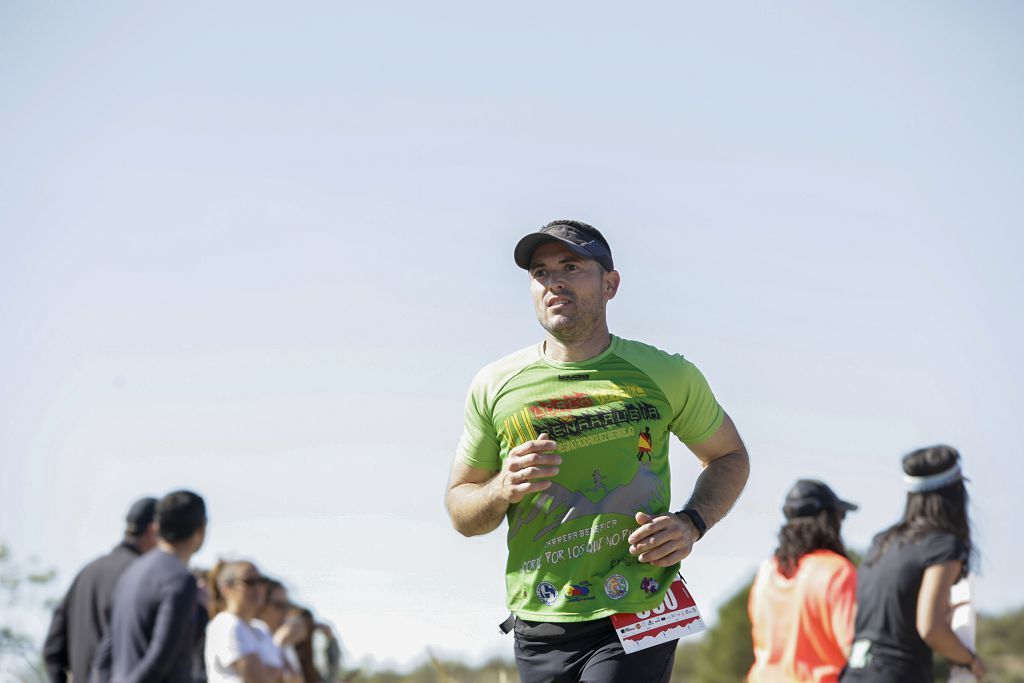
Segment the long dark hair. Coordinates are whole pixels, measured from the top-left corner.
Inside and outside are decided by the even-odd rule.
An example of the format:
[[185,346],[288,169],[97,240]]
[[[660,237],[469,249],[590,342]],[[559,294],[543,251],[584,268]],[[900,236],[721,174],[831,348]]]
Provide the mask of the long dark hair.
[[262,607],[267,607],[270,603],[271,597],[274,592],[279,589],[287,593],[286,587],[278,580],[271,578],[266,578],[265,580],[266,590],[264,603]]
[[313,638],[317,626],[312,612],[308,609],[295,606],[288,616],[298,615],[306,626],[306,636],[301,640],[293,645],[301,667],[304,683],[319,683],[323,678],[315,666],[313,652]]
[[848,557],[842,541],[840,529],[843,512],[830,507],[819,510],[815,515],[796,517],[788,520],[779,532],[779,544],[775,552],[779,570],[787,579],[795,574],[799,561],[804,555],[817,550],[829,550],[844,557]]
[[[971,540],[970,526],[967,512],[968,494],[961,478],[941,488],[930,491],[908,493],[903,519],[877,536],[866,562],[868,566],[874,565],[893,542],[902,543],[914,543],[930,533],[947,532],[959,539],[967,549],[967,558],[963,566],[962,575],[966,576],[970,563],[976,552]],[[917,450],[905,456],[902,461],[903,471],[910,476],[927,476],[947,471],[959,462],[960,456],[957,450],[947,445],[938,445]]]

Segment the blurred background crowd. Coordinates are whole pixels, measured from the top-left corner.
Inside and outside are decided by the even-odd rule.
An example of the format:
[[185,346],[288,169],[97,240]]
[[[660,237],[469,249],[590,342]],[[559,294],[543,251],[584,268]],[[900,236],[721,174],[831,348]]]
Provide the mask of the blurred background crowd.
[[317,620],[310,608],[292,601],[285,581],[265,575],[253,560],[224,558],[209,568],[188,568],[188,561],[204,542],[207,522],[204,500],[190,491],[176,491],[159,500],[150,496],[136,500],[128,510],[123,538],[111,551],[87,564],[74,579],[54,611],[43,652],[48,679],[53,682],[122,679],[131,671],[139,680],[242,681],[261,683],[324,683],[342,680],[340,644],[331,626]]

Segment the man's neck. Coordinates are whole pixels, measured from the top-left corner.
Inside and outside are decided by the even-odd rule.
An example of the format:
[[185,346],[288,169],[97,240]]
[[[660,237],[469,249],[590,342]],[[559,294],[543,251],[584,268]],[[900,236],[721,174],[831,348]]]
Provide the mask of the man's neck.
[[611,345],[611,336],[605,326],[600,331],[579,342],[564,342],[553,337],[550,333],[545,335],[543,350],[545,357],[557,362],[575,362],[587,360],[596,357],[606,350]]
[[193,551],[187,543],[183,543],[179,546],[172,544],[161,538],[157,542],[157,549],[168,554],[175,556],[183,565],[187,567],[193,553]]

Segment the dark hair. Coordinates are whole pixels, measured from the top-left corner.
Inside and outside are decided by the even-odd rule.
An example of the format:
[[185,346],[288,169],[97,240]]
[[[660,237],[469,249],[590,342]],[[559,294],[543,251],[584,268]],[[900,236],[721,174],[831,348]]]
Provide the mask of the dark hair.
[[278,580],[270,578],[265,578],[266,591],[264,604],[269,604],[273,592],[279,589],[285,591],[287,594],[287,588]]
[[306,626],[306,634],[303,639],[294,644],[294,648],[301,667],[304,683],[317,683],[323,678],[315,667],[313,652],[313,638],[317,625],[313,613],[308,609],[296,606],[289,612],[289,617],[296,616],[300,617]]
[[779,531],[779,544],[775,552],[779,570],[787,579],[795,574],[799,561],[804,555],[819,550],[829,550],[844,557],[848,557],[841,538],[842,511],[831,507],[819,510],[816,514],[791,518]]
[[[966,576],[971,558],[977,553],[972,543],[967,512],[968,494],[961,478],[943,487],[932,491],[908,493],[903,519],[877,536],[866,562],[869,567],[877,561],[892,542],[915,542],[932,532],[945,532],[953,535],[963,543],[967,551],[967,559],[964,563],[962,575]],[[903,471],[908,475],[919,477],[933,475],[948,470],[958,463],[960,456],[956,449],[945,445],[938,445],[917,450],[905,456],[902,461]]]
[[159,500],[156,507],[156,518],[159,525],[159,533],[162,538],[171,543],[177,543],[192,537],[206,522],[206,509],[203,499],[198,495],[188,490],[180,490],[168,494]]

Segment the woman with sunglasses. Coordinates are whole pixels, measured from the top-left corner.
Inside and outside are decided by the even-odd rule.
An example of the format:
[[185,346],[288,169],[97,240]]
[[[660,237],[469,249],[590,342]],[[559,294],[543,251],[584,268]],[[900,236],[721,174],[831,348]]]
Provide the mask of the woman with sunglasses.
[[283,683],[283,669],[279,652],[274,650],[264,634],[252,624],[266,602],[266,580],[253,563],[245,561],[219,562],[210,573],[211,607],[211,620],[207,628],[205,656],[208,683]]
[[950,589],[957,580],[966,576],[976,553],[972,544],[967,511],[968,498],[958,452],[949,446],[940,445],[914,451],[903,458],[904,481],[907,495],[905,512],[901,521],[876,536],[858,573],[857,602],[854,640],[846,669],[840,679],[842,683],[931,683],[933,679],[932,651],[937,651],[955,665],[967,666],[980,681],[986,668],[978,656],[962,644],[950,627],[951,601]]
[[253,620],[253,625],[261,631],[270,646],[278,650],[285,683],[305,683],[300,661],[295,646],[309,635],[309,630],[303,620],[294,614],[294,607],[290,602],[287,588],[280,582],[273,579],[266,579],[266,600],[258,615],[258,619]]

